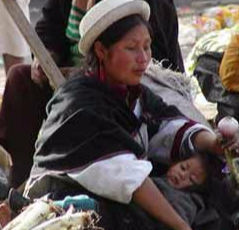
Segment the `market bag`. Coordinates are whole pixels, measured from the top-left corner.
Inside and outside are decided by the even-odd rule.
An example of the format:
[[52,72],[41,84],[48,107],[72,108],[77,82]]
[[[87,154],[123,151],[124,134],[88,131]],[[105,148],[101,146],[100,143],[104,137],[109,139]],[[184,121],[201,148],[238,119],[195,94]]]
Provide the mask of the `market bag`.
[[230,91],[239,92],[239,43],[239,34],[234,34],[231,39],[231,41],[225,51],[220,67],[219,73],[221,80],[221,81],[224,86],[226,90]]

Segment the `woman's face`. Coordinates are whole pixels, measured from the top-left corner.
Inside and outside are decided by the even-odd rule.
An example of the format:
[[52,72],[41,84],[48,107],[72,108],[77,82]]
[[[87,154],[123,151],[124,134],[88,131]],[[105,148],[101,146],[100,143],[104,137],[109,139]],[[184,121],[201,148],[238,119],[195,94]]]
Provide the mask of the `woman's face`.
[[103,56],[102,60],[106,76],[108,82],[114,84],[118,84],[135,85],[139,84],[140,80],[148,65],[151,59],[151,38],[148,30],[145,25],[138,25],[131,30],[119,41],[107,49],[103,46]]

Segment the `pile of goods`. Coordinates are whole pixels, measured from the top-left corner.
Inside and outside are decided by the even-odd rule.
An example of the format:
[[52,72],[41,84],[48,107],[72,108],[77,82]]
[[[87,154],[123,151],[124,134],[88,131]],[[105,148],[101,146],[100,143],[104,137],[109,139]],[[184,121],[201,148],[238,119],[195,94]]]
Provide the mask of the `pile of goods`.
[[197,36],[200,37],[204,34],[215,30],[219,30],[225,28],[230,28],[237,24],[239,21],[239,6],[237,5],[228,5],[224,6],[219,6],[205,9],[201,14],[201,15],[196,17],[194,23],[193,21],[193,26],[195,27],[197,32]]
[[[29,205],[18,215],[2,229],[4,230],[60,230],[81,230],[85,229],[90,230],[102,229],[95,226],[99,219],[99,217],[94,210],[95,208],[87,210],[82,210],[79,204],[84,204],[86,200],[93,201],[93,200],[83,195],[72,198],[73,197],[67,197],[62,201],[55,201],[47,200],[43,199],[37,200],[33,203]],[[88,207],[96,204],[92,202],[88,203]]]

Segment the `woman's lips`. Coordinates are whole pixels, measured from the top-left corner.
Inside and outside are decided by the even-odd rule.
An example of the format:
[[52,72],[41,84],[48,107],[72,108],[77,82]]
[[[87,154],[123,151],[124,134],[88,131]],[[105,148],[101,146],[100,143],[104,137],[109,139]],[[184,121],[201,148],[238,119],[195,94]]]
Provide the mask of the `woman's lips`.
[[147,70],[144,68],[140,69],[135,69],[134,72],[138,74],[142,74],[141,75]]

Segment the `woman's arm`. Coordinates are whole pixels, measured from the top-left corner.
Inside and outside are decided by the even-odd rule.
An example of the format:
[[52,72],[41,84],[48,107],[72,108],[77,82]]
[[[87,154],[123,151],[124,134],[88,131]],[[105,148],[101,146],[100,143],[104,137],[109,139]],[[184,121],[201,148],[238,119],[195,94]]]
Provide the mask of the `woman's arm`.
[[82,171],[77,170],[73,172],[68,173],[69,176],[90,191],[100,196],[116,201],[127,204],[132,200],[145,210],[150,215],[156,218],[159,222],[164,223],[175,230],[192,230],[176,212],[161,193],[148,176],[152,168],[151,164],[148,162],[143,160],[139,160],[132,154],[123,154],[118,156],[113,157],[93,163]]
[[166,225],[175,230],[191,230],[190,226],[178,215],[171,205],[166,199],[150,178],[146,178],[146,179],[143,183],[133,194],[133,201],[141,207],[148,213],[160,222],[164,223]]
[[222,154],[226,151],[224,150],[233,151],[237,153],[238,153],[239,147],[239,136],[237,131],[233,136],[232,136],[229,138],[223,138],[224,142],[222,144],[221,141],[220,141],[222,137],[220,135],[222,134],[219,134],[219,136],[215,133],[204,130],[200,131],[201,132],[196,133],[194,140],[194,145],[196,149],[201,150],[201,151],[206,150],[209,152],[221,155]]
[[213,133],[205,130],[203,130],[195,134],[194,141],[193,140],[194,147],[198,150],[202,150],[200,151],[207,150],[212,153],[223,153],[223,151],[219,144],[218,140],[217,142],[217,138],[216,134]]

